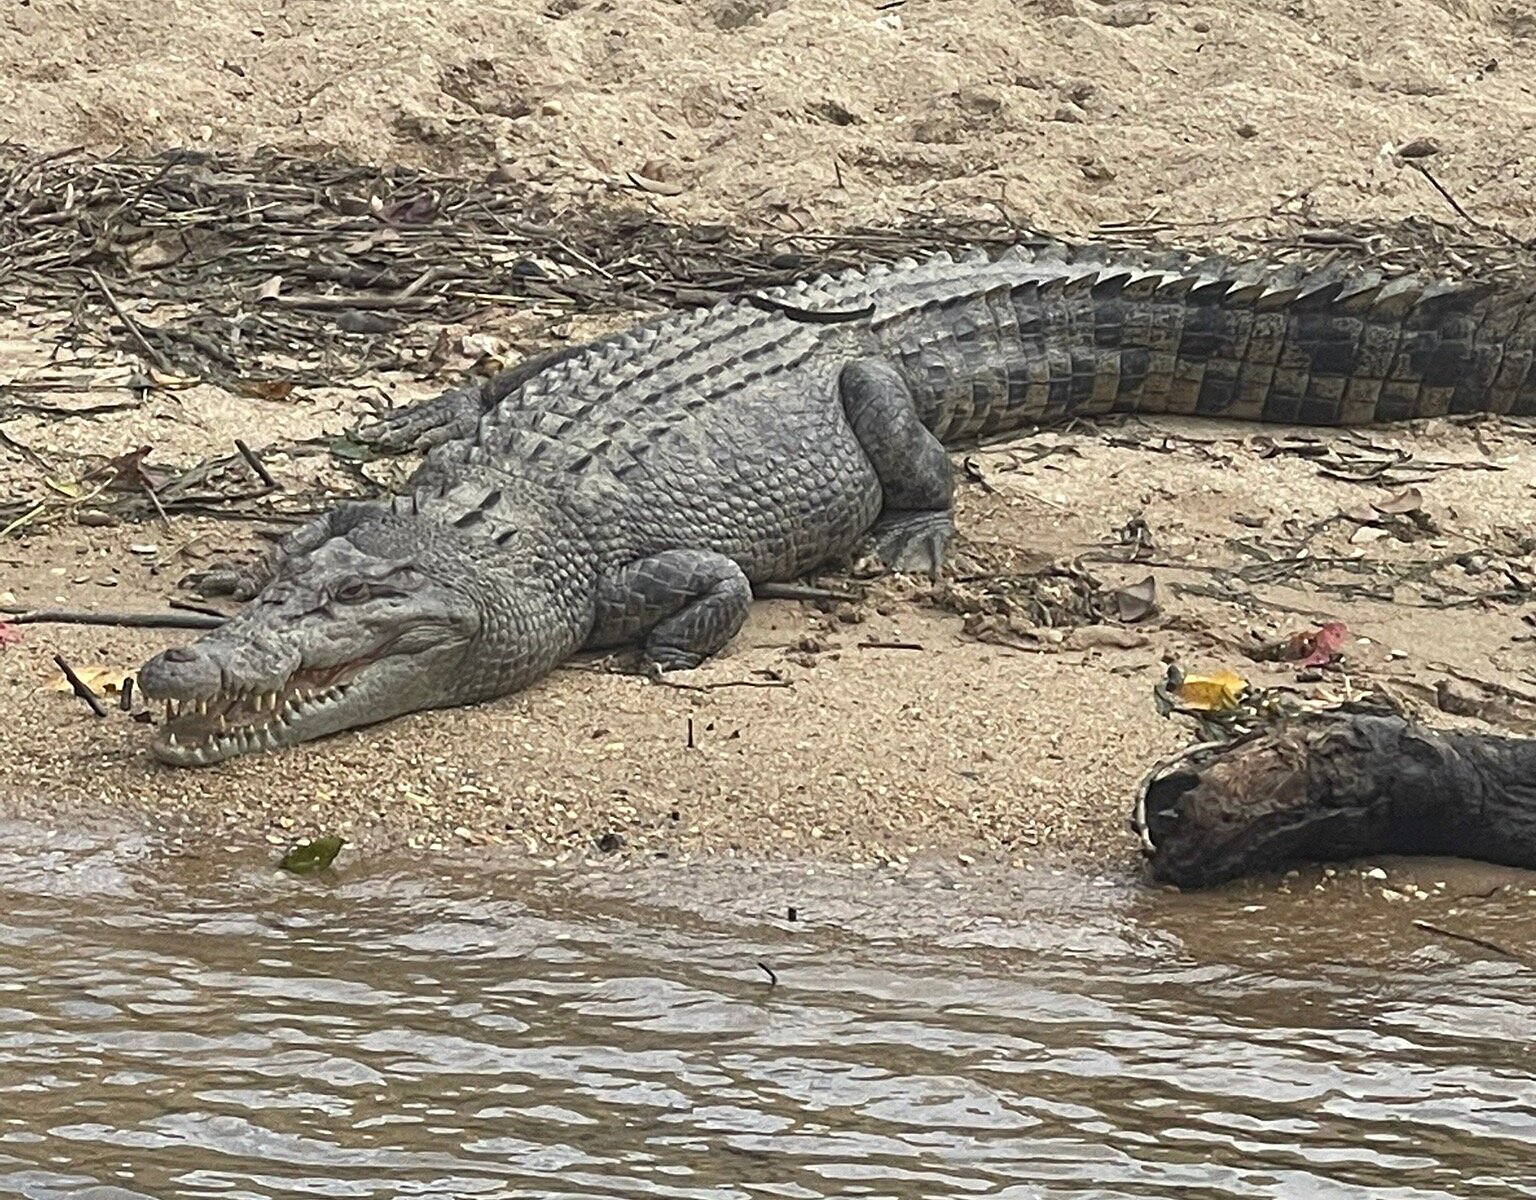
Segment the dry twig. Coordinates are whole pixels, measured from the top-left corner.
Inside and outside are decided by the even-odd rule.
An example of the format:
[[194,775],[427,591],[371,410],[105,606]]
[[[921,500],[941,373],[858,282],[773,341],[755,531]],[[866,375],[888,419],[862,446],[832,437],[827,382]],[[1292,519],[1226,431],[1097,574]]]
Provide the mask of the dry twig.
[[78,675],[67,661],[59,654],[54,654],[53,660],[63,673],[74,694],[86,702],[96,717],[105,718],[107,714],[105,706],[96,694]]

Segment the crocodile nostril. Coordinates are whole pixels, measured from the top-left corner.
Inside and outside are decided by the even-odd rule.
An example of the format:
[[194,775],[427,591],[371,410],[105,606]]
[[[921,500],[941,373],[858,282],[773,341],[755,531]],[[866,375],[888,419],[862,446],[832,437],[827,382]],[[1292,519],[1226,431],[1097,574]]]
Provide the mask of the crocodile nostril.
[[166,661],[178,663],[189,663],[195,661],[197,657],[196,651],[189,647],[174,647],[164,651],[164,657]]

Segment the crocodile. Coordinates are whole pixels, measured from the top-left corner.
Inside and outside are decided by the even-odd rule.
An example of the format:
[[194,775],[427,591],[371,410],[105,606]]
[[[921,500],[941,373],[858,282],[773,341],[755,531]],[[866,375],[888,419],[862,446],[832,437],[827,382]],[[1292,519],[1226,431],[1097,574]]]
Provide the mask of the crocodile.
[[223,627],[152,657],[137,674],[143,695],[167,707],[151,749],[165,763],[194,767],[301,742],[420,710],[480,703],[527,687],[578,651],[638,644],[651,671],[692,668],[724,648],[744,622],[755,592],[861,553],[891,572],[940,573],[954,532],[952,452],[1067,419],[1136,412],[1338,427],[1464,413],[1536,414],[1536,290],[1525,285],[1382,273],[1368,268],[1232,260],[1185,251],[1129,254],[1058,243],[912,259],[825,275],[659,316],[584,346],[556,350],[481,383],[379,414],[354,434],[384,452],[426,451],[399,495],[341,504],[283,538],[261,572],[243,583],[207,581],[248,601]]

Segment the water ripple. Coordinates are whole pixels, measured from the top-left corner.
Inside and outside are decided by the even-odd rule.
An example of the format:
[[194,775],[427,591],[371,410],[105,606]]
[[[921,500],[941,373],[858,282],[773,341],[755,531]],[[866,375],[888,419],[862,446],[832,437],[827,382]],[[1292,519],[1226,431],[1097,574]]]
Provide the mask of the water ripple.
[[[195,865],[142,847],[63,840],[39,856],[33,832],[0,846],[0,1193],[50,1200],[271,1200],[296,1196],[738,1200],[850,1197],[1331,1197],[1391,1200],[1536,1197],[1536,998],[1518,967],[1401,941],[1405,919],[1380,907],[1258,914],[1238,896],[1190,903],[1051,876],[1015,884],[1042,919],[966,919],[958,890],[880,885],[890,911],[932,927],[859,936],[855,919],[790,926],[581,894],[553,877],[490,880],[465,868],[422,877],[351,861],[336,881],[295,881],[238,856]],[[880,911],[873,890],[848,883],[859,922]]]

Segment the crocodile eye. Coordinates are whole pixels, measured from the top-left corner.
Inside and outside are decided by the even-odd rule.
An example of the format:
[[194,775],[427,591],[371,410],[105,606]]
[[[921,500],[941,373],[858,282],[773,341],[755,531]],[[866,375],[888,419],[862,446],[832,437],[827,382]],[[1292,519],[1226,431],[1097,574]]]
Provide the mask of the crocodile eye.
[[336,588],[333,594],[334,599],[346,603],[354,603],[359,602],[367,598],[369,594],[369,589],[365,581],[354,579],[346,582]]

